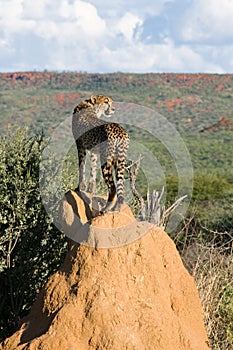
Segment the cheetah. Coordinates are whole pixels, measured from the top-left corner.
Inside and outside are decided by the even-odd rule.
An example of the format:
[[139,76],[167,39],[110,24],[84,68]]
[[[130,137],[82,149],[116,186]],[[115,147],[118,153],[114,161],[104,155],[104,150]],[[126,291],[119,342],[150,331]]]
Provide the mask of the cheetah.
[[[117,123],[109,122],[99,119],[101,115],[110,116],[115,112],[112,99],[106,96],[100,95],[92,95],[90,98],[83,101],[74,108],[72,122],[72,131],[76,144],[78,153],[79,173],[78,191],[85,191],[85,173],[86,151],[91,150],[91,170],[90,179],[88,187],[88,191],[93,193],[95,189],[96,166],[97,154],[100,154],[101,169],[103,177],[108,189],[108,199],[105,207],[102,212],[110,210],[116,211],[121,209],[124,203],[124,174],[126,161],[126,157],[129,145],[130,138],[126,130]],[[116,186],[113,177],[113,168],[115,169],[116,181]],[[116,194],[117,196],[116,204],[113,206]]]

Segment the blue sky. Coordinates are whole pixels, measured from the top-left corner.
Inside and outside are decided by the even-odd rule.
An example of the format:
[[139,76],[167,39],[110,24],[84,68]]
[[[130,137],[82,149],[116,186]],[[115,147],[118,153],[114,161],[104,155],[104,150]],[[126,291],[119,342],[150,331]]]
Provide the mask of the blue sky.
[[194,73],[198,72],[215,73],[233,73],[233,0],[134,0],[122,1],[90,0],[86,1],[76,0],[0,0],[0,72],[44,70],[98,72],[102,73],[107,72],[181,72]]

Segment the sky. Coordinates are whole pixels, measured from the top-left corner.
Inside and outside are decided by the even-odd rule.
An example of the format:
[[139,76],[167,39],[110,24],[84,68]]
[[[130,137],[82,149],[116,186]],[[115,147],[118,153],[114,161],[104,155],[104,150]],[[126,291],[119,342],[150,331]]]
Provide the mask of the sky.
[[29,71],[73,71],[93,73],[127,72],[142,73],[156,72],[193,73],[233,73],[233,0],[108,0],[11,0],[0,0],[0,72]]

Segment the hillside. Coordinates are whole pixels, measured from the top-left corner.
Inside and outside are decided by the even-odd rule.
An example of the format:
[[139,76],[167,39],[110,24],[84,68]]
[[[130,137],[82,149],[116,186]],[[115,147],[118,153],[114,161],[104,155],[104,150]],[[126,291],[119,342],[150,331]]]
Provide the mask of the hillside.
[[1,127],[11,124],[32,123],[34,129],[39,129],[48,118],[47,124],[50,129],[63,120],[65,115],[70,113],[77,100],[94,92],[97,93],[110,94],[114,100],[137,103],[156,109],[159,113],[164,114],[183,131],[209,130],[213,126],[218,129],[232,130],[233,115],[231,110],[233,93],[233,75],[179,74],[124,74],[120,73],[110,74],[60,73],[37,72],[21,72],[17,73],[0,73],[1,100]]
[[194,167],[198,169],[208,168],[217,169],[221,172],[231,163],[231,156],[228,150],[233,147],[232,135],[233,125],[232,99],[233,95],[233,75],[181,74],[125,74],[121,73],[105,74],[39,72],[20,72],[16,73],[0,73],[0,104],[1,110],[0,119],[1,133],[3,133],[10,127],[28,125],[33,132],[43,130],[48,136],[54,128],[72,113],[73,108],[80,99],[88,96],[93,93],[97,93],[110,95],[116,101],[135,103],[151,108],[166,117],[180,132],[192,154]]

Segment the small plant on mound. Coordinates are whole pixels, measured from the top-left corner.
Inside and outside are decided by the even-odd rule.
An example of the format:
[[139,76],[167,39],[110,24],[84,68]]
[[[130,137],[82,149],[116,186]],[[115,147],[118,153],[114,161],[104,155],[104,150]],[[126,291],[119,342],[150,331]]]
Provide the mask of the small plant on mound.
[[136,187],[136,180],[139,170],[141,157],[135,162],[130,164],[126,169],[129,176],[131,188],[132,193],[135,199],[134,208],[138,213],[137,214],[138,219],[144,221],[148,221],[164,229],[166,227],[168,220],[170,216],[180,204],[187,196],[185,195],[181,197],[174,201],[175,202],[166,209],[165,206],[162,202],[164,193],[164,186],[160,192],[153,190],[151,194],[148,189],[147,193],[146,200],[144,198],[138,191]]

